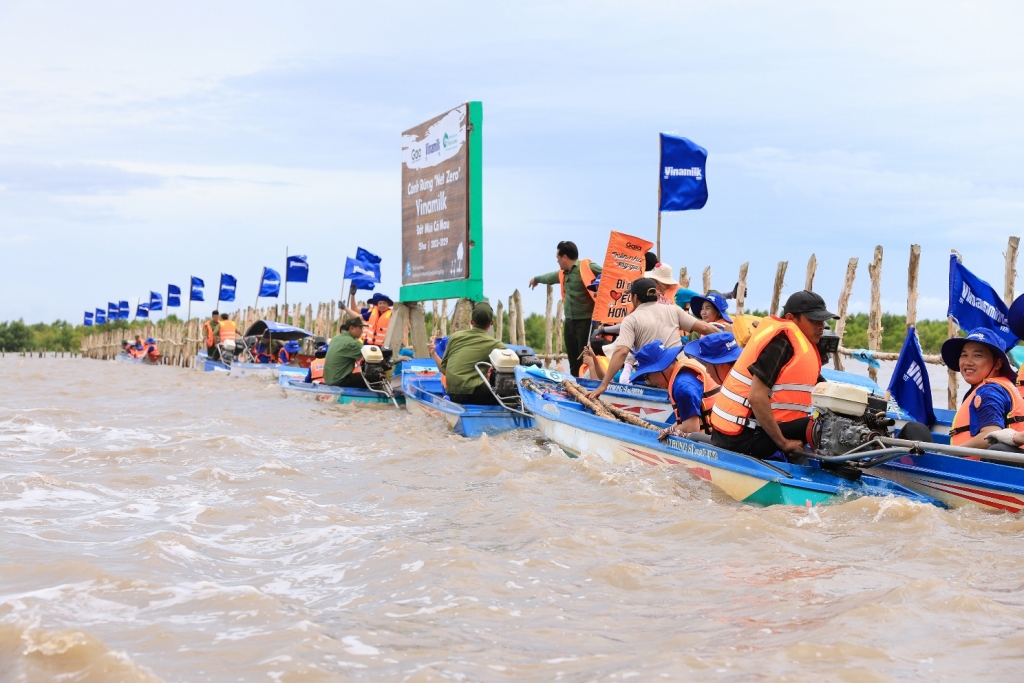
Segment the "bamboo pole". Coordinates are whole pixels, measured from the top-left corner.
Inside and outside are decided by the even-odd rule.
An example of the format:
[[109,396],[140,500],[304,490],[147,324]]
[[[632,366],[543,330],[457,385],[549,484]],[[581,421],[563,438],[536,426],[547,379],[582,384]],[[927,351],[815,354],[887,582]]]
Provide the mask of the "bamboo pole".
[[[836,332],[840,339],[841,344],[845,329],[848,305],[851,294],[857,268],[859,261],[858,257],[854,257],[849,260],[843,286],[841,292],[838,305],[838,313],[839,319],[836,325]],[[834,354],[834,365],[836,369],[841,371],[844,369],[842,360],[840,354]]]
[[1008,245],[1007,250],[1004,255],[1005,259],[1004,300],[1007,306],[1013,303],[1015,290],[1016,268],[1017,257],[1020,238],[1016,236],[1011,236],[1008,240]]
[[547,285],[545,317],[545,344],[544,353],[550,355],[553,351],[553,322],[552,318],[553,314],[553,289],[552,285]]
[[[497,305],[495,316],[495,337],[499,342],[503,341],[504,325],[504,303],[499,298]],[[435,314],[436,316],[436,302],[434,302]]]
[[[882,313],[880,299],[880,288],[882,268],[883,250],[882,245],[875,246],[873,262],[868,267],[871,284],[871,296],[867,334],[869,351],[880,351],[883,330],[881,322]],[[877,369],[869,366],[868,371],[869,376],[872,380],[877,382]]]
[[[437,300],[432,300],[432,322],[430,334],[430,337],[436,337],[439,323],[438,316],[438,307]],[[500,313],[499,315],[498,329],[500,329]],[[501,308],[499,301],[499,312]],[[500,342],[500,333],[498,338]]]
[[711,280],[712,274],[711,267],[709,266],[703,270],[702,276],[702,280],[703,292],[706,296],[711,290]]
[[587,408],[597,415],[606,419],[615,420],[615,416],[609,411],[603,403],[588,398],[585,391],[577,383],[563,380],[560,387],[568,394]]
[[524,320],[522,299],[518,288],[513,293],[516,305],[517,327],[517,334],[520,345],[526,345],[525,324]]
[[805,282],[805,291],[813,291],[814,282],[817,266],[816,255],[812,253],[808,261]]
[[919,266],[921,250],[920,245],[912,244],[910,248],[910,253],[908,271],[908,288],[907,303],[906,326],[908,334],[911,327],[916,325],[918,296],[918,288]]
[[[956,410],[958,406],[958,373],[952,369],[948,369],[947,405],[949,410]],[[959,327],[953,317],[949,316],[947,321],[948,323],[947,338],[953,338],[958,336]],[[956,258],[958,262],[962,262],[962,256],[955,250],[950,251]]]
[[683,288],[689,288],[690,283],[690,279],[686,267],[682,267],[680,270],[679,280],[680,284]]
[[785,274],[788,266],[788,262],[784,261],[778,264],[773,288],[773,292],[769,312],[770,315],[777,315],[782,291],[784,284]]
[[515,300],[514,295],[510,295],[508,299],[509,332],[509,344],[515,345],[517,344],[516,333]]
[[448,337],[448,300],[444,299],[442,301],[441,322],[440,320],[441,328],[441,337]]
[[745,299],[747,274],[748,275],[749,262],[744,262],[740,268],[736,292],[736,312],[739,316],[743,314]]

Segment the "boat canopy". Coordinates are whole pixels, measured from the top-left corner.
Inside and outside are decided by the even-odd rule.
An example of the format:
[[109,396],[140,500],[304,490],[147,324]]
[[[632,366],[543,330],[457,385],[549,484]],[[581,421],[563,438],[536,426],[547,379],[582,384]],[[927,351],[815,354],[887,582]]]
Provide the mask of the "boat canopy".
[[272,321],[259,320],[252,324],[245,333],[245,337],[256,336],[262,336],[268,332],[272,338],[283,340],[297,340],[314,336],[310,332],[290,325]]

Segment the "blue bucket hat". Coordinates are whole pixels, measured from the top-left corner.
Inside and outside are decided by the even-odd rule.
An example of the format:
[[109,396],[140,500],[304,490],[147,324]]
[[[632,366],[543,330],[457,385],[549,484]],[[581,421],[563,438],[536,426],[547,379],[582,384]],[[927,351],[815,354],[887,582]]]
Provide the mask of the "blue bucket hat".
[[644,345],[635,355],[637,367],[633,373],[633,377],[640,377],[650,373],[663,371],[674,362],[683,349],[679,346],[669,348],[659,341],[654,341]]
[[684,352],[689,356],[709,364],[735,363],[743,352],[732,332],[720,332],[715,334],[707,335],[684,345]]
[[992,349],[995,359],[1002,359],[1002,375],[1011,380],[1015,380],[1015,375],[1006,355],[1006,348],[1004,340],[989,328],[975,328],[969,332],[966,337],[956,337],[948,339],[941,346],[941,356],[944,363],[952,370],[959,371],[959,358],[966,343],[971,342],[980,343]]
[[295,340],[291,340],[286,342],[283,346],[284,349],[289,352],[292,353],[298,352],[301,348],[299,343]]
[[698,295],[693,297],[690,302],[691,310],[695,315],[699,315],[700,309],[704,302],[709,302],[718,310],[722,318],[727,322],[732,323],[732,319],[728,316],[728,305],[724,297],[717,293],[712,292],[702,296]]
[[146,341],[147,344],[155,344],[155,339],[153,338],[147,338]]
[[381,293],[374,293],[367,302],[369,305],[373,306],[382,301],[386,301],[390,305],[394,304],[393,300],[385,294]]
[[693,297],[701,296],[700,294],[693,290],[682,287],[676,291],[675,298],[675,303],[680,307],[685,307],[690,304]]

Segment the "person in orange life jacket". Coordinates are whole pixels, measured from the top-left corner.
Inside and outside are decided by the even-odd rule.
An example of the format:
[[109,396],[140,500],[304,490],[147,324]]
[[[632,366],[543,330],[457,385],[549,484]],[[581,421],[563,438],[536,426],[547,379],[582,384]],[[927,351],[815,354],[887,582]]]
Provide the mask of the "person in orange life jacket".
[[651,342],[637,353],[638,368],[636,375],[645,377],[649,385],[668,390],[675,417],[675,423],[658,436],[663,439],[670,435],[684,436],[698,431],[710,434],[710,414],[722,382],[728,374],[742,351],[730,332],[723,332],[703,337],[688,344],[683,348],[685,355],[679,353],[679,348],[667,348],[659,342]]
[[580,259],[577,246],[572,241],[562,241],[557,244],[556,259],[559,267],[557,271],[536,276],[529,281],[530,289],[535,288],[538,284],[551,285],[560,284],[564,310],[563,340],[572,376],[578,376],[582,353],[591,336],[591,322],[597,292],[588,288],[602,271],[602,267],[586,259]]
[[680,285],[672,276],[672,268],[669,264],[656,263],[654,267],[648,271],[644,273],[644,277],[655,281],[658,293],[658,301],[663,304],[676,305],[675,297],[677,292],[681,289]]
[[142,357],[146,358],[154,362],[160,359],[159,352],[154,338],[147,338],[145,341]]
[[288,340],[279,350],[277,356],[277,362],[281,364],[288,364],[297,356],[301,348],[299,343],[294,340]]
[[988,450],[992,445],[989,436],[1003,447],[995,446],[996,450],[1016,450],[1024,441],[1024,402],[1013,382],[1015,374],[1005,353],[1004,341],[992,329],[976,328],[965,337],[948,338],[941,347],[941,356],[947,367],[958,370],[971,388],[956,411],[950,433],[950,445]]
[[145,356],[145,348],[140,335],[136,335],[133,344],[129,348],[130,355],[134,358],[141,358]]
[[[610,358],[606,355],[609,349],[614,350],[615,346],[613,342],[603,336],[594,336],[587,347],[583,351],[583,362],[580,368],[580,377],[601,381],[610,363]],[[617,376],[611,381],[618,381]]]
[[355,291],[355,284],[350,290],[350,300],[346,310],[348,314],[354,317],[361,317],[366,323],[363,332],[363,343],[383,346],[392,313],[393,300],[385,294],[379,293],[374,293],[367,302],[369,307],[368,314],[361,310],[356,311]]
[[275,361],[271,351],[271,339],[266,332],[253,346],[250,350],[254,363],[271,363]]
[[220,353],[217,344],[219,336],[219,312],[215,309],[211,315],[211,319],[203,322],[202,331],[207,350],[209,360],[220,360]]
[[589,398],[594,399],[600,396],[607,388],[616,374],[621,370],[630,351],[638,352],[640,348],[653,341],[661,341],[667,348],[682,347],[680,332],[695,331],[702,334],[710,334],[718,331],[675,306],[659,305],[656,282],[648,278],[639,278],[632,283],[627,291],[631,296],[632,311],[621,323],[616,345],[601,385],[587,394]]
[[820,380],[821,360],[817,347],[824,330],[825,320],[838,318],[826,308],[824,300],[817,294],[804,290],[790,296],[783,309],[783,318],[767,317],[744,348],[735,366],[726,378],[712,412],[712,443],[718,447],[761,458],[771,457],[775,452],[798,453],[804,450],[811,409],[811,391]]
[[316,349],[314,353],[314,358],[311,362],[304,381],[306,383],[312,383],[319,384],[324,382],[324,373],[325,359],[329,348],[324,338],[318,337],[314,342]]

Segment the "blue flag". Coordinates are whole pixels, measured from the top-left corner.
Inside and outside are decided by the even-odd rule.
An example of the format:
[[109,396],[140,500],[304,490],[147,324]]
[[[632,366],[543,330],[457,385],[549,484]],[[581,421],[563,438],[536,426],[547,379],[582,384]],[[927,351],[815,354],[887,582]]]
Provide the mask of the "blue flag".
[[704,207],[708,198],[708,192],[705,172],[707,153],[705,149],[685,138],[661,133],[660,137],[661,145],[660,168],[660,194],[659,211],[678,211],[700,209]]
[[107,313],[107,319],[112,322],[119,319],[119,308],[116,303],[108,302]]
[[287,257],[286,278],[288,282],[295,282],[304,283],[308,282],[309,268],[306,255],[296,255]]
[[220,286],[218,300],[226,302],[231,302],[235,300],[236,288],[237,281],[235,277],[228,274],[221,273]]
[[203,289],[205,285],[204,281],[200,278],[193,276],[191,277],[190,296],[190,301],[204,301],[204,294]]
[[148,304],[144,303],[140,301],[137,306],[136,317],[139,318],[149,318],[149,309]]
[[373,284],[381,282],[380,265],[347,257],[343,279],[350,279],[357,287],[357,289],[364,289],[373,290]]
[[1001,338],[1008,347],[1016,346],[1017,339],[1008,326],[1008,309],[994,289],[986,282],[978,278],[960,263],[952,253],[950,259],[948,316],[952,317],[962,329],[968,330],[980,327],[991,329]]
[[902,348],[888,388],[889,393],[903,411],[907,413],[915,420],[929,426],[935,423],[930,381],[917,337],[915,328],[911,326]]
[[106,312],[102,309],[97,308],[95,311],[95,324],[100,325],[106,323]]
[[129,319],[130,315],[130,305],[128,301],[119,301],[119,313],[118,318],[125,320]]
[[93,312],[86,311],[84,315],[84,326],[93,326],[93,320],[94,316]]
[[168,308],[181,306],[181,302],[180,298],[181,294],[181,290],[178,286],[171,284],[168,285],[167,304]]
[[365,262],[371,264],[378,265],[382,262],[382,258],[366,250],[361,247],[357,247],[356,260]]
[[273,269],[264,267],[262,275],[258,297],[278,297],[281,284],[280,274]]
[[151,291],[149,305],[148,304],[149,311],[153,312],[163,310],[162,295],[159,293]]

